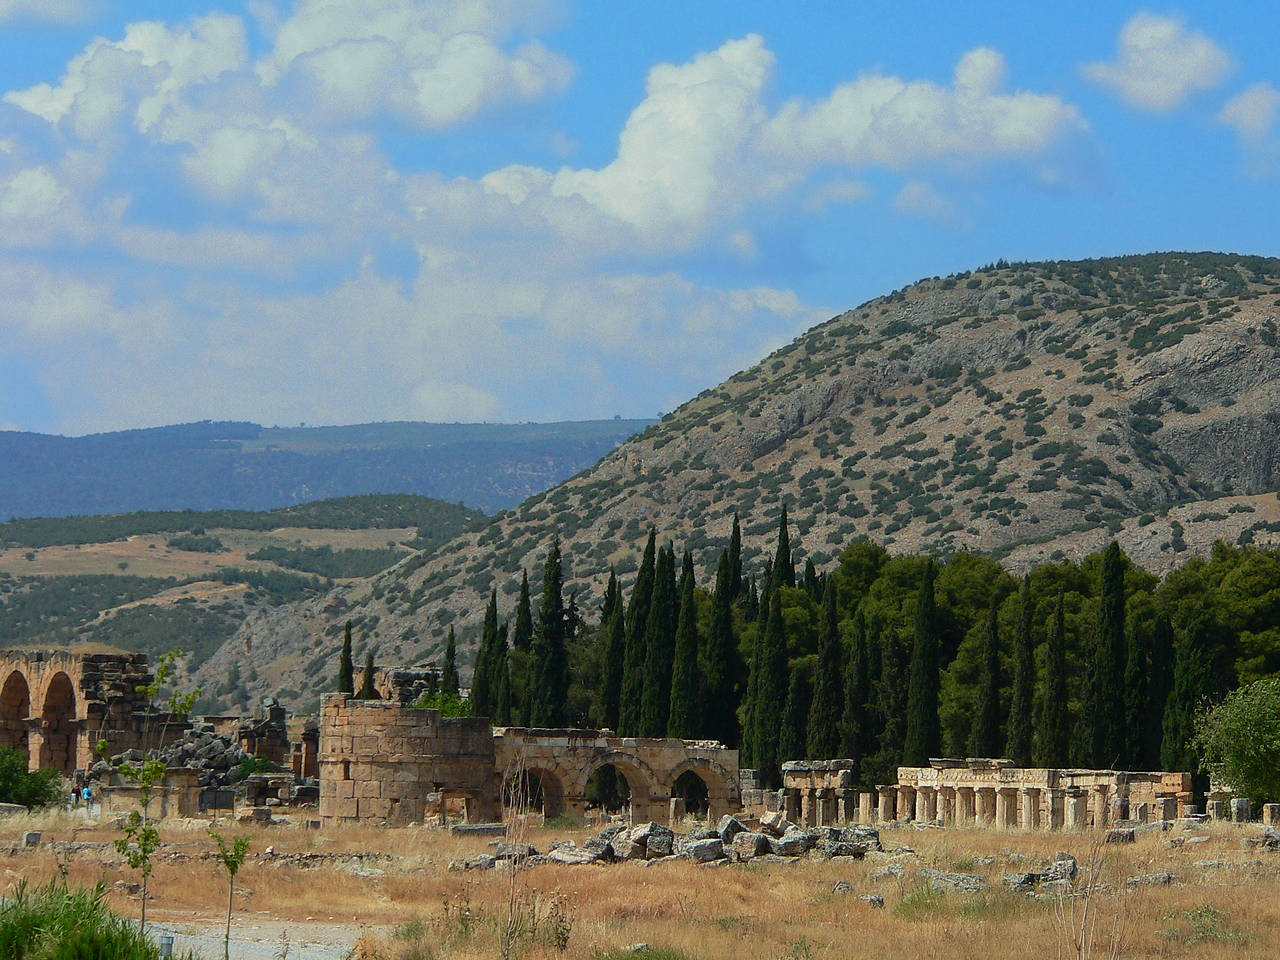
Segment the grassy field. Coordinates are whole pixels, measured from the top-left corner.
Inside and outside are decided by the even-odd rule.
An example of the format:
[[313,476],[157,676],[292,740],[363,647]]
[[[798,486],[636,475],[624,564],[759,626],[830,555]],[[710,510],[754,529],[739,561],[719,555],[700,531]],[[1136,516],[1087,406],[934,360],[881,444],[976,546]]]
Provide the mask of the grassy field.
[[[274,923],[350,936],[360,960],[445,960],[501,956],[505,940],[524,958],[597,958],[646,942],[655,956],[708,960],[922,957],[986,960],[1029,957],[1274,957],[1280,947],[1280,855],[1245,848],[1241,841],[1260,829],[1214,826],[1205,842],[1172,847],[1169,834],[1146,834],[1134,845],[1102,847],[1094,834],[885,829],[881,837],[890,853],[847,865],[810,861],[707,868],[680,861],[653,865],[537,866],[511,876],[508,871],[450,872],[449,861],[486,851],[486,840],[453,837],[431,828],[306,831],[290,826],[243,828],[253,836],[252,852],[238,879],[237,924],[262,928]],[[135,916],[140,903],[115,883],[137,881],[108,844],[110,829],[84,827],[64,815],[0,820],[0,866],[9,885],[24,877],[38,883],[58,872],[60,858],[73,883],[107,882],[114,908]],[[213,924],[224,907],[225,881],[212,859],[204,822],[165,825],[166,846],[157,857],[149,916],[173,924]],[[1060,849],[1074,854],[1082,866],[1077,888],[1100,881],[1091,896],[1039,900],[1004,888],[1002,876],[1047,862]],[[989,879],[983,893],[933,892],[917,872],[922,868],[981,873]],[[34,821],[50,839],[83,841],[77,848],[16,849],[16,840]],[[589,831],[538,829],[528,830],[527,839],[544,851],[552,839],[585,837]],[[1166,871],[1175,877],[1170,886],[1125,886],[1126,878]],[[870,871],[890,861],[904,865],[901,879],[871,880]],[[298,852],[334,855],[311,867],[289,859]],[[348,854],[391,853],[391,859],[351,860]],[[883,908],[858,899],[866,893],[884,897]]]

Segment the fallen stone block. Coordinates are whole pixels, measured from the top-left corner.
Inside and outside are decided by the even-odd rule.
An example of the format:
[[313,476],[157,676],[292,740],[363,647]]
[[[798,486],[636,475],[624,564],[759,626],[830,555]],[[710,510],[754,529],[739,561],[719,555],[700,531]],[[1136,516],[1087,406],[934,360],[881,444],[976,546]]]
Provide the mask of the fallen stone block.
[[797,857],[807,852],[812,846],[805,836],[789,833],[781,837],[772,837],[768,840],[770,852],[776,856],[789,857]]
[[553,849],[546,855],[549,862],[570,865],[581,865],[599,862],[601,856],[584,848],[559,846]]
[[1016,892],[1026,892],[1034,889],[1044,876],[1034,872],[1020,872],[1004,875],[1003,884]]
[[1124,885],[1128,887],[1145,886],[1166,886],[1172,884],[1174,878],[1172,874],[1167,872],[1159,872],[1151,874],[1140,875],[1127,878]]
[[776,811],[767,814],[761,818],[761,830],[775,837],[780,837],[791,825],[786,819],[785,813],[781,811]]
[[688,845],[687,855],[696,862],[703,863],[725,859],[725,855],[723,842],[718,837],[695,841]]
[[1130,844],[1135,842],[1136,838],[1135,832],[1133,828],[1112,828],[1107,830],[1104,836],[1104,844]]
[[747,827],[734,816],[726,814],[718,821],[714,832],[724,844],[731,844],[737,835],[747,831]]
[[902,865],[897,863],[888,863],[870,870],[868,875],[870,880],[875,881],[886,879],[900,879],[904,873]]
[[770,838],[763,833],[751,831],[744,831],[737,834],[732,841],[731,847],[739,860],[748,860],[770,851]]
[[978,874],[945,872],[926,869],[919,871],[922,877],[929,881],[931,887],[936,890],[956,889],[965,892],[978,892],[986,887],[986,880],[985,876]]
[[1075,879],[1078,868],[1077,859],[1073,856],[1063,852],[1057,852],[1054,861],[1042,871],[1043,879],[1047,881],[1065,880],[1070,881]]

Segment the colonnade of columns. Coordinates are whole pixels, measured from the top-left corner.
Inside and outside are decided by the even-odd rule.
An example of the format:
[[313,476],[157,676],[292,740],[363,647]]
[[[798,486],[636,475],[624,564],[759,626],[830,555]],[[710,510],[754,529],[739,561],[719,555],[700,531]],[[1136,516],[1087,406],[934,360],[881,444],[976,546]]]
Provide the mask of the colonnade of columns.
[[[1090,825],[1103,826],[1120,817],[1113,806],[1110,787],[1104,785],[1092,788],[1054,788],[1003,786],[950,786],[897,785],[878,787],[877,820],[886,822],[894,820],[955,825],[980,824],[1002,829],[1057,829]],[[1177,800],[1163,797],[1149,813],[1163,820],[1176,817]]]

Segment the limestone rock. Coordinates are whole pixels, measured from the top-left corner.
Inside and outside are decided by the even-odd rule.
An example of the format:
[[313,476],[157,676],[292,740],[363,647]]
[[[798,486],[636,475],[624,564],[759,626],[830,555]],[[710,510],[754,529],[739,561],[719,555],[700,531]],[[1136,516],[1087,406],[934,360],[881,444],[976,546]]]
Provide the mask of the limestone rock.
[[770,850],[770,838],[763,833],[752,831],[742,831],[735,836],[731,845],[734,852],[739,860],[749,860]]
[[919,871],[922,877],[929,881],[931,887],[936,890],[956,889],[965,892],[978,892],[985,888],[987,882],[985,876],[979,874],[946,872],[929,869]]
[[726,814],[719,819],[714,832],[724,844],[731,844],[737,835],[747,830],[746,826],[734,816]]
[[1130,844],[1135,842],[1136,838],[1135,830],[1132,828],[1112,828],[1107,830],[1104,836],[1104,843],[1109,844]]
[[1166,886],[1172,884],[1174,878],[1172,874],[1167,872],[1156,872],[1156,873],[1134,876],[1126,879],[1125,885],[1130,887],[1141,886]]
[[687,855],[696,862],[703,863],[724,859],[725,855],[723,842],[718,837],[695,841],[688,845]]

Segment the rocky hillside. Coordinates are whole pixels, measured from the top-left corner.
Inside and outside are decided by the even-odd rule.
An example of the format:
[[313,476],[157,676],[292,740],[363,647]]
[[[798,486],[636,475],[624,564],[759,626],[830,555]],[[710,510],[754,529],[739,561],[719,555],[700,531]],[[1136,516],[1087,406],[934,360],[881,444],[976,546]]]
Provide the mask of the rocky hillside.
[[250,621],[208,665],[215,671],[248,652],[260,666],[263,690],[284,688],[297,699],[327,678],[343,620],[354,619],[359,639],[376,644],[380,660],[410,662],[436,656],[451,622],[465,640],[475,635],[485,594],[495,582],[505,611],[513,605],[522,567],[535,568],[555,534],[565,545],[569,573],[585,606],[600,592],[610,564],[630,573],[650,526],[692,550],[705,571],[727,539],[734,510],[741,514],[748,563],[763,563],[784,500],[792,516],[794,552],[822,564],[853,538],[867,535],[900,550],[991,552],[1016,569],[1045,559],[1089,553],[1114,534],[1142,564],[1159,571],[1220,538],[1248,543],[1280,540],[1280,505],[1272,491],[1280,476],[1280,260],[1213,254],[1163,254],[1103,260],[1006,265],[920,282],[835,317],[681,407],[586,471],[430,553],[423,553],[368,581],[354,582],[318,599],[266,612]]

